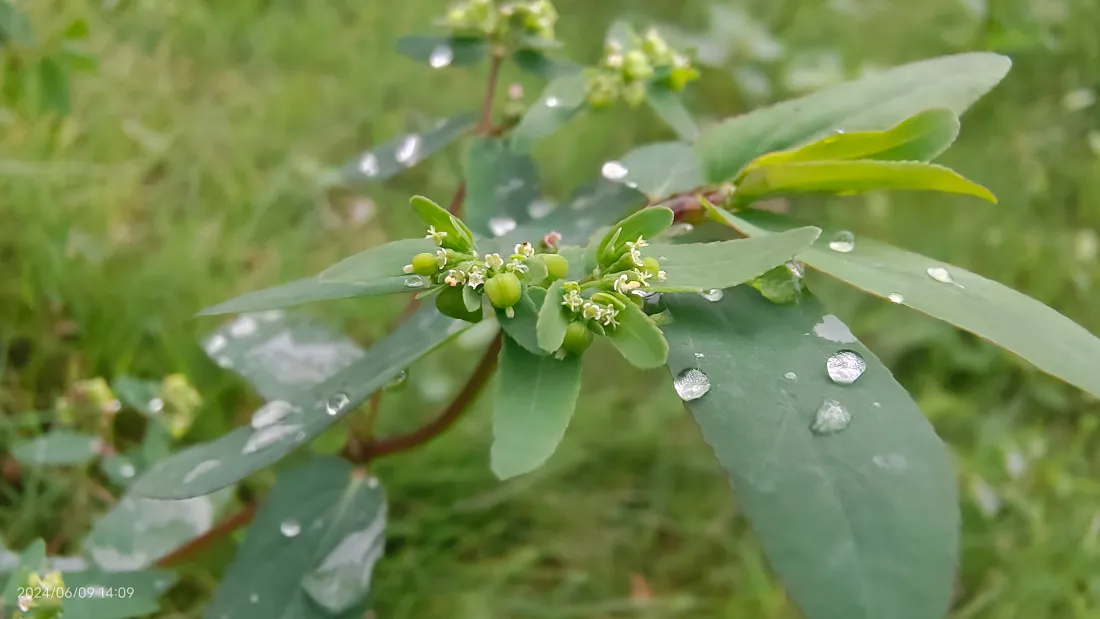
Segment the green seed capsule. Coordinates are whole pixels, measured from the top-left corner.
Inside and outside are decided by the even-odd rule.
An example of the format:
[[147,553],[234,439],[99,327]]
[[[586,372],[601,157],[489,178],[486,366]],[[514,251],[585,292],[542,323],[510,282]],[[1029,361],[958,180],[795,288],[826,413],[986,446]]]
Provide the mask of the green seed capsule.
[[480,310],[472,311],[468,310],[463,299],[463,286],[448,286],[442,290],[436,296],[436,308],[443,314],[449,317],[474,323],[479,322],[482,318],[482,314]]
[[661,269],[659,261],[653,257],[646,257],[643,261],[642,269],[648,274],[653,277],[657,277]]
[[520,281],[514,273],[504,272],[490,278],[484,283],[484,290],[493,306],[500,309],[512,307],[519,301],[522,293],[522,286]]
[[413,268],[413,272],[422,276],[431,276],[439,271],[437,255],[429,253],[420,253],[413,257],[411,264]]
[[643,80],[649,77],[654,73],[654,69],[645,53],[640,50],[632,50],[625,55],[623,66],[623,73],[630,81]]
[[584,323],[574,322],[568,325],[562,347],[566,352],[578,355],[582,354],[591,344],[593,340],[593,333],[586,327]]
[[567,259],[559,254],[541,254],[539,257],[547,268],[549,280],[554,281],[559,279],[563,279],[567,276],[569,269],[569,263]]

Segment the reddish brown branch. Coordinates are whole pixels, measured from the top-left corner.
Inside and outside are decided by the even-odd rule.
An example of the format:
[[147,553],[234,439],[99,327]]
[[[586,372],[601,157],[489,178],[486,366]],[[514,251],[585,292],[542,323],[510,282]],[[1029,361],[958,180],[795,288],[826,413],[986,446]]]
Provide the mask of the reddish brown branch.
[[205,533],[158,560],[156,564],[159,567],[168,567],[180,564],[203,551],[214,543],[229,535],[236,530],[248,524],[255,517],[256,506],[250,504],[244,508]]
[[421,445],[436,437],[451,426],[465,411],[475,398],[495,367],[503,336],[498,334],[486,351],[460,392],[448,406],[434,419],[411,433],[384,439],[373,439],[364,446],[359,461],[365,462],[391,454],[405,451]]
[[480,122],[477,128],[478,133],[484,135],[490,134],[492,130],[492,116],[493,100],[499,78],[500,71],[503,61],[503,56],[494,53],[492,56],[488,83],[484,100],[482,105]]

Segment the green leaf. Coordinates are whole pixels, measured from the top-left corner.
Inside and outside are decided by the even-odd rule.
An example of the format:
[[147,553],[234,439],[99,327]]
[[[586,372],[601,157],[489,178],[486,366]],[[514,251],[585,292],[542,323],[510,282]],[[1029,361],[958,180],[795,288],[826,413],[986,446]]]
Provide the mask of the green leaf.
[[513,61],[524,71],[546,79],[553,79],[560,76],[581,71],[580,67],[571,61],[563,59],[553,58],[539,51],[528,49],[520,49],[513,54]]
[[467,311],[472,312],[479,311],[482,307],[482,300],[481,296],[474,288],[467,286],[463,286],[462,291],[463,302]]
[[[864,348],[835,316],[827,316],[808,293],[798,304],[774,305],[746,285],[728,291],[721,301],[711,303],[696,295],[671,295],[667,300],[672,319],[665,329],[671,348],[668,367],[674,377],[695,368],[709,377],[710,392],[686,403],[731,481],[736,499],[754,527],[771,562],[807,619],[926,619],[946,614],[958,561],[959,521],[955,476],[951,455],[907,394],[874,355]],[[826,376],[826,358],[841,349],[848,349],[863,357],[868,369],[853,385],[836,385]],[[852,416],[848,428],[821,436],[810,429],[825,400],[837,401]]]
[[343,175],[347,180],[365,182],[379,182],[384,181],[417,164],[461,137],[476,122],[477,114],[471,112],[442,121],[426,131],[400,136],[383,143],[364,153],[344,166]]
[[248,381],[262,397],[268,400],[291,399],[303,391],[320,384],[364,357],[364,352],[354,341],[304,316],[289,315],[277,311],[242,315],[204,338],[203,348],[218,365],[236,372]]
[[[810,266],[872,294],[893,300],[970,332],[1018,355],[1045,372],[1100,397],[1100,377],[1094,369],[1100,367],[1100,339],[1079,325],[1038,301],[1005,286],[960,268],[867,238],[856,239],[853,251],[846,253],[831,251],[827,245],[837,231],[826,231],[819,241],[799,254],[798,258]],[[723,212],[728,224],[749,236],[772,234],[798,225],[790,219],[764,213],[752,212],[735,215]],[[945,283],[930,276],[929,269],[944,269],[954,283]]]
[[99,597],[75,595],[62,601],[63,619],[126,619],[155,615],[163,610],[158,600],[160,596],[173,586],[179,577],[170,571],[153,569],[141,571],[114,572],[95,570],[64,573],[65,588],[76,593],[82,590],[97,593]]
[[426,197],[417,195],[411,198],[410,205],[414,211],[427,226],[434,227],[437,231],[446,233],[442,240],[441,246],[463,252],[471,252],[474,247],[474,236],[471,230],[462,221],[445,209]]
[[122,487],[128,487],[134,480],[137,474],[142,460],[140,450],[132,449],[122,454],[115,454],[103,457],[100,461],[100,469],[112,484]]
[[653,82],[648,84],[646,101],[651,108],[677,135],[680,139],[689,142],[694,142],[699,136],[699,128],[683,103],[681,93],[673,90],[660,83]]
[[682,142],[663,142],[643,146],[633,150],[619,162],[610,162],[604,166],[604,175],[641,191],[654,201],[662,199],[674,194],[690,191],[706,184],[697,156],[690,145]]
[[930,161],[947,149],[956,140],[961,124],[953,111],[943,108],[935,108],[919,112],[891,128],[883,131],[869,131],[834,134],[795,149],[767,154],[753,160],[746,169],[788,163],[869,159],[905,161]]
[[607,232],[597,247],[596,252],[600,266],[608,266],[617,260],[626,249],[625,243],[634,242],[640,237],[651,239],[670,227],[674,219],[674,212],[666,207],[656,206],[643,209],[634,213],[621,221]]
[[0,0],[0,48],[9,43],[13,43],[19,46],[31,46],[34,42],[33,30],[25,12],[21,10],[9,0]]
[[[404,288],[403,268],[410,263],[413,256],[419,253],[434,253],[438,248],[433,240],[426,238],[414,238],[395,241],[372,247],[332,265],[317,277],[324,284],[343,284],[354,283],[359,284],[384,283],[389,284],[391,280],[400,279]],[[451,226],[449,220],[443,219],[447,226]]]
[[496,309],[497,318],[502,328],[507,335],[531,353],[537,355],[543,355],[547,353],[540,348],[537,333],[537,324],[540,308],[542,307],[546,291],[540,288],[527,288],[520,300],[513,308],[514,316],[510,318],[506,315],[505,310]]
[[466,192],[464,216],[470,227],[480,233],[496,236],[509,231],[508,224],[514,227],[516,223],[530,219],[531,206],[542,196],[534,160],[528,155],[514,152],[508,141],[495,138],[481,138],[471,142],[466,155]]
[[721,182],[734,178],[743,167],[760,155],[790,148],[822,137],[837,130],[857,131],[886,129],[922,110],[935,107],[949,109],[959,116],[1006,75],[1011,65],[1009,58],[991,53],[966,53],[906,64],[881,73],[831,87],[798,99],[788,101],[732,118],[704,133],[696,145],[709,182]]
[[364,357],[320,385],[305,390],[286,403],[290,407],[283,418],[259,429],[241,427],[213,441],[193,446],[157,464],[134,485],[134,494],[151,498],[178,499],[204,495],[232,484],[277,461],[323,432],[361,404],[372,394],[387,384],[413,362],[472,326],[468,323],[441,316],[433,305],[424,305],[395,331],[375,344]]
[[535,142],[551,135],[575,116],[585,103],[587,80],[582,70],[558,76],[550,82],[538,100],[533,103],[519,123],[512,131],[511,138],[517,151],[524,152],[531,150]]
[[[660,292],[692,292],[728,288],[747,282],[788,261],[818,238],[822,230],[814,227],[804,227],[775,236],[757,239],[746,239],[707,243],[654,245],[643,249],[643,255],[656,257],[667,275],[664,281],[652,281],[650,288]],[[758,242],[767,240],[773,243]]]
[[64,429],[53,430],[34,439],[15,444],[11,449],[12,456],[23,465],[36,466],[50,466],[83,465],[93,460],[100,454],[103,444],[100,438],[93,435],[77,433]]
[[748,170],[738,185],[734,199],[745,203],[772,196],[811,193],[834,193],[847,194],[880,189],[926,191],[972,195],[996,203],[996,197],[985,187],[972,182],[946,167],[928,163],[863,160],[859,161],[832,161],[780,164]]
[[14,608],[19,596],[20,587],[26,587],[29,576],[33,573],[43,574],[48,571],[49,565],[46,555],[46,543],[41,539],[36,539],[21,553],[15,557],[16,561],[0,595],[0,610],[6,610]]
[[[510,252],[514,244],[524,241],[536,243],[547,233],[555,231],[562,235],[561,245],[587,246],[591,236],[602,227],[611,225],[645,204],[645,196],[624,185],[604,180],[600,180],[577,190],[567,203],[561,205],[544,216],[523,224],[512,231],[487,244],[493,247],[490,251]],[[570,257],[571,269],[578,264]]]
[[619,313],[618,319],[620,324],[608,333],[607,337],[625,359],[633,365],[643,369],[655,368],[665,364],[668,358],[669,346],[662,332],[643,311],[634,304],[628,302]]
[[569,319],[562,304],[564,297],[564,280],[558,280],[553,283],[547,291],[543,302],[539,310],[537,321],[537,341],[539,346],[543,351],[551,353],[556,352],[562,345],[569,323]]
[[377,479],[366,476],[338,457],[318,457],[280,474],[274,486],[250,527],[242,544],[205,613],[205,617],[293,617],[297,619],[319,619],[362,617],[366,607],[374,565],[384,552],[387,509],[385,497]]
[[143,380],[127,375],[120,375],[111,382],[111,389],[119,399],[123,405],[146,416],[152,416],[158,414],[164,407],[162,396],[162,386],[161,381]]
[[64,67],[51,57],[46,57],[41,60],[38,67],[39,84],[41,101],[44,107],[51,109],[62,115],[69,114],[71,101],[68,76]]
[[471,37],[411,36],[402,36],[396,42],[396,53],[436,69],[440,69],[452,66],[468,66],[478,63],[485,56],[488,46],[484,40]]
[[505,338],[501,352],[493,417],[493,443],[491,451],[491,468],[500,479],[507,479],[530,472],[544,463],[552,455],[565,433],[580,393],[581,377],[580,356],[568,355],[559,361],[553,357],[533,355],[510,338]]
[[226,488],[213,494],[176,501],[155,500],[132,495],[125,496],[106,514],[96,522],[83,544],[83,550],[96,566],[107,572],[120,572],[141,570],[155,565],[157,561],[210,530],[223,509],[234,496],[234,488]]
[[410,280],[405,275],[398,277],[385,277],[366,282],[333,283],[324,281],[316,277],[305,278],[274,287],[248,293],[227,301],[205,308],[196,315],[203,316],[247,312],[256,312],[296,306],[321,301],[346,299],[379,295],[403,293],[418,289],[408,286],[409,281],[420,283],[417,279]]

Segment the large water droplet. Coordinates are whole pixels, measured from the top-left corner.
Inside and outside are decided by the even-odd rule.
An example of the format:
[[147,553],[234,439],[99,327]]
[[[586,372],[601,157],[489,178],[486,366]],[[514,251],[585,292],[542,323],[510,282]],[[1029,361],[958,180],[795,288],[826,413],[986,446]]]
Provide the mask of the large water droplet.
[[325,409],[328,414],[334,416],[339,414],[350,404],[350,400],[347,394],[341,392],[333,395],[325,403]]
[[528,207],[528,213],[532,218],[537,219],[544,217],[554,210],[555,204],[547,200],[535,200]]
[[218,353],[226,347],[229,341],[221,334],[215,334],[208,339],[204,347],[205,351],[210,355],[214,355]]
[[280,532],[285,536],[289,538],[296,537],[301,531],[301,526],[296,520],[290,519],[283,521],[280,525]]
[[420,288],[425,286],[427,280],[422,276],[414,274],[410,274],[404,278],[404,286],[411,288]]
[[836,433],[844,430],[850,425],[852,417],[850,413],[842,404],[835,400],[824,400],[816,412],[814,419],[811,425],[811,430],[815,433],[821,435],[826,435]]
[[434,48],[430,54],[429,61],[429,65],[433,68],[439,69],[450,65],[454,57],[454,52],[452,47],[447,44],[441,44]]
[[711,383],[709,378],[705,373],[698,369],[694,368],[689,368],[679,373],[674,381],[674,386],[675,390],[681,399],[685,401],[692,401],[702,397],[711,389]]
[[855,242],[855,238],[853,233],[849,231],[842,231],[837,233],[829,243],[829,248],[833,251],[840,253],[848,253],[854,250]]
[[259,595],[255,593],[251,593],[249,597],[249,602],[253,604],[257,604],[259,601]]
[[396,153],[395,157],[398,162],[407,165],[412,165],[416,159],[420,145],[420,139],[418,135],[413,134],[406,137]]
[[246,337],[255,333],[258,327],[256,320],[249,315],[241,316],[230,325],[229,330],[230,334],[234,337]]
[[627,168],[617,161],[607,161],[602,167],[601,172],[603,177],[609,180],[622,180],[627,176],[629,172]]
[[888,295],[888,299],[892,302],[896,304],[900,304],[904,302],[904,296],[900,293],[895,292]]
[[786,267],[793,276],[800,279],[805,277],[805,265],[800,261],[794,260],[784,263]]
[[937,282],[951,284],[956,283],[948,270],[942,267],[929,267],[926,271],[927,275]]
[[708,301],[712,302],[716,302],[721,301],[724,296],[724,293],[722,289],[710,289],[700,293],[701,296]]
[[862,356],[851,350],[839,350],[828,357],[826,365],[828,375],[833,382],[842,385],[848,385],[854,383],[866,370],[866,363]]
[[200,476],[220,466],[220,461],[215,459],[210,459],[199,463],[187,473],[185,475],[183,479],[183,484],[188,484],[194,481]]
[[300,426],[292,424],[276,424],[256,431],[251,435],[242,449],[242,455],[246,455],[251,454],[271,446],[279,442],[289,436],[295,435],[301,430]]
[[372,177],[378,174],[379,170],[379,162],[377,157],[373,152],[367,153],[360,159],[358,167],[360,172],[365,176]]
[[513,230],[517,227],[517,223],[514,219],[507,217],[494,217],[489,220],[488,224],[491,231],[496,238],[504,235]]
[[830,341],[840,343],[848,343],[855,342],[857,338],[853,335],[848,327],[835,316],[830,314],[823,317],[822,322],[814,326],[814,332],[817,336]]
[[265,404],[254,412],[249,423],[254,429],[259,430],[273,425],[278,423],[293,411],[294,407],[288,402],[281,400],[274,400]]
[[128,479],[134,477],[136,473],[136,469],[134,465],[128,461],[126,462],[122,462],[119,467],[119,474],[124,478]]
[[797,374],[794,372],[789,371],[784,374],[784,377],[788,380],[797,380]]
[[164,407],[164,402],[162,398],[154,398],[149,401],[147,406],[148,410],[154,414],[160,413]]
[[554,96],[550,96],[545,99],[545,104],[547,107],[554,108],[560,106],[560,100]]
[[384,389],[391,390],[402,388],[407,384],[408,378],[408,370],[403,369],[389,381],[385,384]]

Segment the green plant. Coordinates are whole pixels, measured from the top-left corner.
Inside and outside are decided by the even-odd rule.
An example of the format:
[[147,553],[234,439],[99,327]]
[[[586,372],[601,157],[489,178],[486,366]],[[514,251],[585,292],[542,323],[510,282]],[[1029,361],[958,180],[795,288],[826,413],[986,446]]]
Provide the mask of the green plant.
[[26,102],[61,115],[68,114],[70,107],[70,76],[73,72],[94,70],[97,61],[82,46],[88,32],[87,24],[80,20],[71,21],[62,31],[51,33],[40,41],[36,36],[27,17],[12,0],[0,0],[0,101],[13,107]]
[[[1015,319],[995,320],[1020,305],[1018,297],[972,274],[837,233],[813,245],[817,232],[756,211],[751,204],[768,195],[875,188],[940,189],[987,196],[987,192],[941,168],[906,161],[930,159],[954,139],[956,114],[1000,78],[1007,66],[996,56],[975,55],[931,61],[732,121],[701,135],[670,93],[658,90],[655,108],[695,145],[673,142],[646,147],[604,167],[604,181],[557,212],[532,220],[532,204],[504,188],[530,186],[533,167],[522,149],[581,109],[591,93],[588,78],[563,69],[541,100],[511,130],[484,114],[469,149],[465,199],[452,200],[450,214],[422,199],[413,206],[434,235],[375,248],[312,279],[250,296],[212,311],[251,311],[205,341],[214,358],[248,376],[271,402],[258,411],[252,426],[174,457],[143,479],[133,492],[176,499],[227,487],[327,431],[421,355],[469,328],[466,321],[442,317],[429,305],[366,353],[335,337],[312,334],[269,309],[297,302],[398,292],[463,294],[445,304],[449,314],[472,311],[490,333],[498,323],[505,331],[476,368],[471,385],[436,422],[407,437],[380,440],[365,434],[348,443],[348,459],[360,463],[412,447],[442,430],[467,404],[501,352],[492,465],[503,477],[529,470],[552,452],[578,396],[579,355],[593,339],[606,339],[641,367],[668,364],[678,389],[731,474],[737,492],[794,596],[812,617],[930,616],[947,605],[955,543],[953,476],[941,445],[888,373],[835,318],[825,315],[800,283],[803,266],[791,258],[989,337],[1095,393],[1095,380],[1083,373],[1095,359],[1087,335],[1064,326],[1067,341],[1054,357],[1059,322],[1041,307]],[[211,614],[264,614],[253,604],[340,615],[365,602],[365,577],[380,553],[385,510],[374,479],[335,459],[319,459],[279,476],[216,600]],[[454,136],[436,133],[402,138],[361,158],[348,170],[363,179],[398,172]],[[668,231],[674,217],[699,223],[704,212],[755,239],[691,245],[683,236],[641,245]],[[429,64],[439,65],[461,45],[484,48],[496,64],[509,44],[468,38],[430,42]],[[491,310],[469,282],[480,271],[500,277]],[[461,236],[461,245],[443,248],[446,272],[417,257]],[[647,200],[626,184],[634,184],[655,205],[621,220]],[[274,373],[270,360],[290,358],[293,368]],[[524,48],[521,61],[546,60]],[[1064,354],[1071,349],[1092,356],[1078,361]],[[553,262],[567,274],[550,282]],[[856,132],[830,136],[833,127]],[[1033,330],[1019,334],[1023,318]]]

